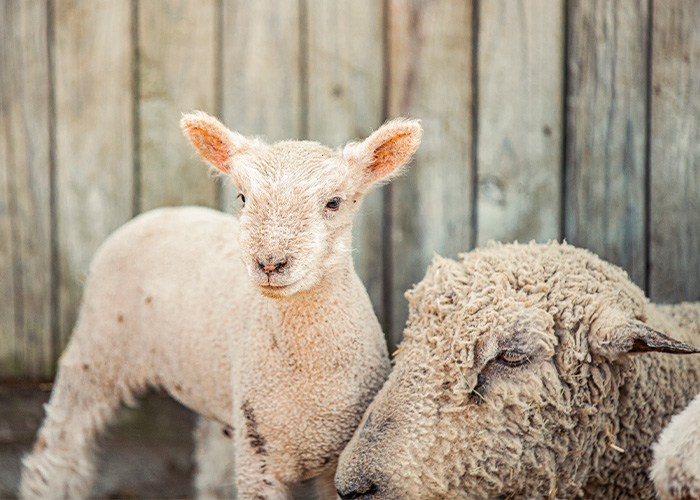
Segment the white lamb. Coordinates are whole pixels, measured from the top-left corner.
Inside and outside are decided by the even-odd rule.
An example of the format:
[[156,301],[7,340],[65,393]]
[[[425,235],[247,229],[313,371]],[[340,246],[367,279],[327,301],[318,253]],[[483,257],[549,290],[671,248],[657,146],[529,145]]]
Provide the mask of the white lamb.
[[655,486],[658,498],[662,500],[691,500],[700,498],[700,393],[684,410],[673,418],[662,433],[658,441],[654,446],[654,459],[650,474]]
[[94,468],[95,439],[118,407],[149,386],[159,386],[190,408],[225,427],[234,444],[238,495],[244,499],[288,499],[290,485],[314,476],[331,489],[338,456],[351,437],[365,409],[386,378],[389,366],[383,335],[364,288],[354,270],[351,253],[351,220],[369,189],[397,175],[410,160],[419,143],[422,131],[417,121],[398,119],[387,123],[368,138],[335,151],[309,141],[286,141],[270,145],[231,131],[214,118],[200,112],[183,116],[181,126],[204,159],[231,178],[244,202],[238,218],[201,207],[159,209],[137,217],[112,234],[94,256],[75,331],[61,359],[56,382],[33,452],[25,459],[20,491],[22,498],[81,498],[88,495]]

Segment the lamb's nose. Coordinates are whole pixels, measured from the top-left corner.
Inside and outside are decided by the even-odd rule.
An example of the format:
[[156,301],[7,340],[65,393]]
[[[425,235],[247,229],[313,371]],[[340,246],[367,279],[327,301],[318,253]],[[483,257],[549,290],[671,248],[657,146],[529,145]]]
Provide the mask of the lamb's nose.
[[377,487],[372,483],[368,481],[367,485],[361,486],[363,485],[356,484],[350,487],[348,491],[342,491],[341,489],[337,489],[338,494],[342,500],[360,500],[373,498],[373,496],[377,491]]
[[287,264],[288,260],[284,257],[279,259],[270,258],[264,261],[257,259],[258,266],[263,272],[269,276],[274,273],[279,273],[283,267]]

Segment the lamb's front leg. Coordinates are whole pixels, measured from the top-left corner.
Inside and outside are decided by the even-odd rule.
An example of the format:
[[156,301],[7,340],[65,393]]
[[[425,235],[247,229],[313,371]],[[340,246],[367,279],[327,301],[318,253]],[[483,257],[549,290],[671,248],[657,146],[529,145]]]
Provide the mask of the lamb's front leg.
[[236,458],[236,482],[239,498],[255,500],[289,500],[291,496],[288,487],[276,478],[269,468],[268,461],[268,452],[266,439],[260,432],[254,408],[245,398],[238,409],[237,418],[234,423],[235,427],[234,435]]

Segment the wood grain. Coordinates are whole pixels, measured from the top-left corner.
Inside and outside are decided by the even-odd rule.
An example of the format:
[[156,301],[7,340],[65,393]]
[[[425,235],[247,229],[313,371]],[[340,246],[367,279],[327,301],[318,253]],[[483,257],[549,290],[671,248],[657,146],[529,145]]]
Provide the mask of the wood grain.
[[478,69],[478,121],[477,166],[478,171],[477,244],[482,245],[490,240],[546,241],[559,238],[561,219],[561,174],[563,89],[564,5],[560,0],[504,0],[480,2],[479,19]]
[[599,1],[570,2],[569,19],[570,30],[567,68],[569,79],[566,174],[566,214],[565,235],[568,242],[591,250],[603,258],[624,268],[638,285],[644,287],[646,279],[646,141],[647,85],[646,78],[649,15],[646,0]]
[[179,120],[182,113],[194,110],[202,110],[212,114],[216,114],[216,76],[218,4],[215,0],[151,0],[138,2],[139,88],[139,139],[141,186],[140,206],[143,211],[156,207],[189,204],[216,207],[216,182],[207,175],[207,169],[203,162],[193,154],[193,149],[180,131]]
[[700,3],[677,0],[653,2],[651,108],[650,179],[651,183],[650,206],[650,298],[659,301],[700,300]]
[[472,128],[472,2],[457,0],[434,2],[391,0],[389,4],[389,116],[406,114],[421,119],[424,130],[423,140],[408,174],[392,184],[392,234],[393,260],[385,265],[393,265],[393,315],[390,336],[390,350],[400,341],[407,316],[407,303],[404,292],[422,278],[434,253],[452,257],[472,246],[471,232],[473,193]]
[[[333,147],[341,146],[348,141],[365,137],[382,124],[383,72],[383,14],[381,2],[370,0],[345,0],[334,2],[311,0],[308,4],[308,77],[308,138]],[[355,221],[353,239],[355,267],[367,289],[380,322],[386,324],[385,309],[382,300],[382,241],[383,191],[377,190],[367,196]]]
[[[222,119],[228,127],[243,134],[262,135],[268,141],[301,138],[304,132],[303,116],[301,106],[301,75],[302,51],[300,41],[300,7],[299,0],[280,2],[273,0],[238,0],[223,3],[223,37],[221,61],[222,67]],[[239,203],[234,201],[237,194],[236,188],[226,182],[223,198],[224,209],[230,210]]]
[[34,0],[7,0],[0,5],[0,191],[0,335],[0,378],[13,377],[45,378],[51,374],[53,361],[51,321],[50,141],[49,130],[49,70],[46,2]]
[[56,169],[58,236],[60,271],[59,295],[61,340],[65,343],[74,325],[85,277],[94,252],[107,235],[131,217],[133,197],[133,155],[132,28],[131,3],[127,0],[57,0],[53,10],[55,18]]

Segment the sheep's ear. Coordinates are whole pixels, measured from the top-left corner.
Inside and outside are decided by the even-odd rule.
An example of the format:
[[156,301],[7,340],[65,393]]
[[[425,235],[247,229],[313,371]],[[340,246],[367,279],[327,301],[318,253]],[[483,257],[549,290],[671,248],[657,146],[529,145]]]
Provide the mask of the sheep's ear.
[[664,334],[653,329],[640,321],[630,320],[624,328],[629,331],[628,352],[660,352],[676,354],[687,354],[700,353],[700,349],[694,347],[672,338]]
[[358,162],[362,168],[367,186],[379,181],[388,181],[401,173],[402,167],[408,164],[411,160],[420,143],[422,132],[422,127],[417,119],[397,118],[386,123],[362,142],[349,143],[343,150],[344,157]]
[[659,352],[677,354],[687,354],[700,353],[699,349],[672,338],[655,330],[644,323],[636,320],[627,320],[623,322],[610,321],[610,316],[604,320],[607,324],[601,324],[601,319],[596,320],[592,326],[589,342],[592,351],[609,356],[614,356],[626,353]]
[[215,118],[201,111],[197,111],[193,113],[183,115],[180,121],[180,125],[185,135],[192,143],[200,154],[209,164],[225,173],[230,173],[231,167],[230,159],[237,154],[244,152],[251,148],[253,143],[243,135],[231,131]]

